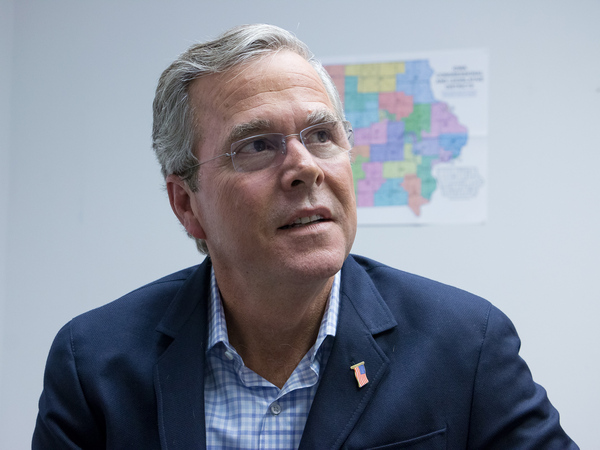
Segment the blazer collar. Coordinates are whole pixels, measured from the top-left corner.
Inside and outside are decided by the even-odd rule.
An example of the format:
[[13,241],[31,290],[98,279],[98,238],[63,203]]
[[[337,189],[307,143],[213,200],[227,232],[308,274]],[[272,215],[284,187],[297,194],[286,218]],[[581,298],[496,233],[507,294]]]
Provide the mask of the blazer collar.
[[205,449],[204,393],[204,376],[207,312],[207,301],[210,285],[210,258],[206,259],[185,282],[171,303],[156,330],[172,339],[171,343],[159,359],[154,371],[154,382],[157,399],[159,430],[162,449]]
[[[299,449],[326,448],[339,448],[345,441],[366,408],[378,385],[388,370],[389,360],[384,351],[377,342],[377,335],[398,325],[396,321],[365,270],[361,267],[353,257],[349,256],[342,269],[342,282],[340,294],[340,311],[336,335],[329,359],[312,405]],[[359,389],[351,366],[364,361],[368,383]]]

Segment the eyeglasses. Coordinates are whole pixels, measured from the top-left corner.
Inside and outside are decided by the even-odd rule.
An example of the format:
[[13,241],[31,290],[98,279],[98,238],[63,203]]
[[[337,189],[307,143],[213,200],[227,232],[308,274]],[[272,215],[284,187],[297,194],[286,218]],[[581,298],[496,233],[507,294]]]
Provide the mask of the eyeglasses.
[[234,169],[239,172],[250,172],[278,166],[282,164],[287,152],[286,140],[293,136],[298,137],[307,150],[315,157],[321,159],[327,159],[350,151],[353,145],[353,129],[348,121],[330,121],[305,128],[300,133],[286,135],[279,133],[270,133],[249,137],[232,143],[230,152],[222,154],[201,162],[189,168],[194,168],[221,157],[226,156],[231,158]]

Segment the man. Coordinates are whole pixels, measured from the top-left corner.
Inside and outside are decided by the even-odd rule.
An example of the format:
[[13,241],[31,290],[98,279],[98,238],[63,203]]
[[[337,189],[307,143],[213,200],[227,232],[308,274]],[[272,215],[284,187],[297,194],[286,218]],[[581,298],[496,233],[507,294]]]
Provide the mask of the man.
[[154,103],[154,148],[161,164],[172,209],[200,250],[211,255],[199,266],[181,271],[141,288],[112,303],[74,319],[59,332],[49,355],[33,448],[244,448],[476,448],[576,448],[560,427],[558,415],[518,355],[519,340],[509,320],[486,301],[459,290],[398,271],[362,257],[348,256],[356,233],[356,212],[350,158],[352,133],[332,82],[304,45],[286,31],[265,24],[235,28],[214,41],[191,47],[162,74]]

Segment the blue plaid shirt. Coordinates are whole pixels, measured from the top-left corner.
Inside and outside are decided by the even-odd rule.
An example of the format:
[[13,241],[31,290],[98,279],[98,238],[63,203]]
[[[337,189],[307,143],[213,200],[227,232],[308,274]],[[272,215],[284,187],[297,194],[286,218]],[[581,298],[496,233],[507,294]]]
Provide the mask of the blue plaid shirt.
[[209,308],[209,336],[206,354],[205,385],[205,416],[207,449],[294,449],[298,448],[311,405],[336,332],[339,303],[340,271],[335,276],[328,303],[320,327],[316,342],[300,362],[281,390],[246,367],[242,359],[229,342],[221,298],[213,271],[211,275],[211,298]]

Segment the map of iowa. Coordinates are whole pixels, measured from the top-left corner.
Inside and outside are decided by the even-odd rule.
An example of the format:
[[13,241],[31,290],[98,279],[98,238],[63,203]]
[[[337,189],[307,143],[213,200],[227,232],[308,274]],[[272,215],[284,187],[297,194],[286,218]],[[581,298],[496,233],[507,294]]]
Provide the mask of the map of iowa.
[[370,64],[336,65],[324,66],[332,78],[344,103],[346,117],[354,127],[355,139],[353,173],[358,207],[407,206],[418,217],[421,213],[421,208],[429,202],[438,184],[432,173],[433,166],[447,163],[459,156],[468,139],[468,130],[451,111],[447,103],[435,100],[431,87],[432,70],[427,60]]

